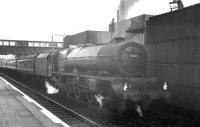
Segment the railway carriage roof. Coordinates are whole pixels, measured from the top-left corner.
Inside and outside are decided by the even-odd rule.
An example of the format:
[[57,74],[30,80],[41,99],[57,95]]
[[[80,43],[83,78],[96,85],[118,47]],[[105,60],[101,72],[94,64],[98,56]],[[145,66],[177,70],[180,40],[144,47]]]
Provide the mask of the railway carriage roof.
[[17,59],[17,60],[26,59],[33,59],[37,56],[39,55],[26,55],[28,56],[24,56]]
[[46,53],[40,54],[36,57],[38,58],[47,58],[49,56],[50,52],[48,53]]
[[0,62],[2,62],[13,61],[17,59],[1,59]]

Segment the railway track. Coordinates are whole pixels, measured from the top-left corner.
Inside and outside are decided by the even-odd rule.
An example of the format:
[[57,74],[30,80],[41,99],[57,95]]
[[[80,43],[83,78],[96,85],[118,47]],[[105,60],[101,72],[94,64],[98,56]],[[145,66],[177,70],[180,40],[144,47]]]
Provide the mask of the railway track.
[[[19,89],[24,93],[30,97],[38,103],[48,110],[63,121],[64,122],[68,124],[69,126],[74,127],[102,127],[102,126],[95,122],[85,117],[69,108],[59,103],[45,95],[32,89],[21,83],[3,74],[0,74],[0,76],[4,78],[9,82]],[[80,109],[83,109],[80,104]]]
[[[132,114],[133,110],[129,110],[125,112],[122,114],[116,114],[112,115],[112,120],[109,119],[110,124],[107,125],[107,123],[97,124],[99,121],[97,122],[93,120],[92,120],[86,115],[84,113],[88,114],[88,112],[89,108],[83,104],[79,103],[74,103],[73,100],[68,99],[63,97],[58,98],[58,96],[56,95],[51,95],[50,94],[51,98],[48,97],[48,95],[43,94],[31,88],[27,87],[27,85],[24,85],[14,80],[9,78],[8,76],[2,75],[2,77],[3,77],[13,84],[14,84],[21,90],[51,112],[68,124],[73,127],[102,127],[100,126],[108,127],[112,126],[113,127],[173,127],[194,126],[199,126],[200,124],[200,120],[192,117],[186,112],[184,110],[178,109],[174,107],[169,108],[168,105],[162,105],[156,107],[152,107],[152,111],[151,111],[146,114],[143,115],[146,117],[135,117],[135,114]],[[91,111],[91,116],[94,117],[98,115],[96,112]],[[167,107],[166,109],[163,107]],[[84,116],[82,115],[80,114],[84,114]],[[154,105],[155,106],[158,104]],[[113,122],[110,121],[115,121]]]

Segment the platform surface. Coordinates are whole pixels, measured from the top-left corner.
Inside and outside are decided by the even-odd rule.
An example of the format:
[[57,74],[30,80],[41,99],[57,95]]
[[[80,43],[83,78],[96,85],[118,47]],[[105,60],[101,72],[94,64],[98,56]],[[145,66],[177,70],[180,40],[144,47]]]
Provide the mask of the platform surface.
[[32,103],[26,100],[22,94],[12,88],[9,84],[5,82],[5,80],[0,77],[0,127],[62,127],[62,125],[54,122],[46,116],[40,111],[41,109]]

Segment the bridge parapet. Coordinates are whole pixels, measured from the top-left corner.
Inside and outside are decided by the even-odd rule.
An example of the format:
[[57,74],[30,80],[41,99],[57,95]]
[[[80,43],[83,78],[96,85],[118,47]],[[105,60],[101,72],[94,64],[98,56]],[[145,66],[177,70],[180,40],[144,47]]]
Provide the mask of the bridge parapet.
[[10,40],[0,39],[0,46],[11,46],[26,47],[50,47],[57,48],[55,47],[60,48],[64,47],[63,46],[63,42],[59,42],[45,41],[36,41],[20,40]]
[[2,55],[13,54],[17,56],[26,55],[36,54],[48,52],[54,50],[60,49],[63,48],[63,42],[59,42],[43,41],[35,41],[19,40],[2,40],[4,39],[0,40],[0,55]]

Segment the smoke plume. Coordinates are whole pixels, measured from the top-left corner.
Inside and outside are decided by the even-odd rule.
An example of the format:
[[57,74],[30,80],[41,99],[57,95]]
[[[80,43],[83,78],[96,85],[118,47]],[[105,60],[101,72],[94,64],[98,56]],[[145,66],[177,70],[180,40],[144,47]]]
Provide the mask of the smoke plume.
[[137,2],[140,0],[122,0],[120,1],[119,10],[119,21],[126,19],[128,15],[128,12],[131,6],[132,6]]

